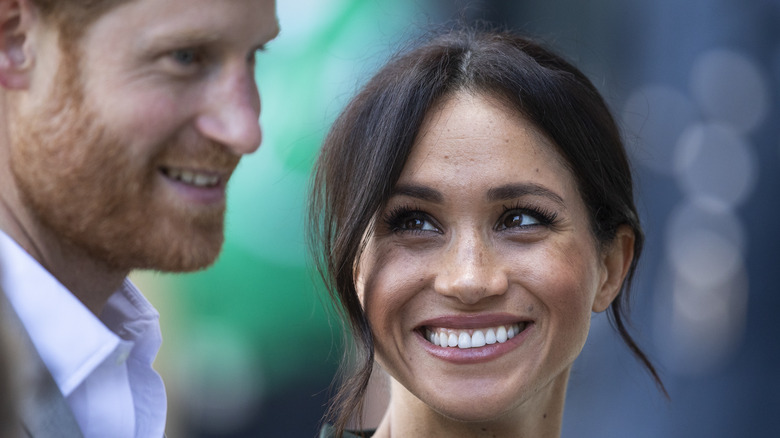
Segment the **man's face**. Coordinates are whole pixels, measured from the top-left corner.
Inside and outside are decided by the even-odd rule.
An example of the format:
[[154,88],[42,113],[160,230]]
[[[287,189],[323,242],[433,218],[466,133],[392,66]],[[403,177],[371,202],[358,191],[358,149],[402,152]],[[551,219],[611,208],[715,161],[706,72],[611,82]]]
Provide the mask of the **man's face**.
[[278,33],[274,0],[136,0],[114,8],[96,20],[74,46],[62,52],[56,32],[43,30],[37,34],[36,65],[27,97],[18,102],[11,117],[10,165],[24,202],[34,220],[97,261],[118,269],[149,268],[170,271],[192,270],[204,267],[214,261],[222,244],[226,184],[242,155],[256,150],[262,138],[258,122],[260,107],[259,96],[254,80],[254,53]]

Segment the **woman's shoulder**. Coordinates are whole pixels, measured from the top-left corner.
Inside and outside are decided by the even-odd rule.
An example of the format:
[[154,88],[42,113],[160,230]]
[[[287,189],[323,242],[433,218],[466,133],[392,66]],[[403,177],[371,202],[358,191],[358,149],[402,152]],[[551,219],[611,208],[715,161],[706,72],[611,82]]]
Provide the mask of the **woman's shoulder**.
[[345,430],[342,435],[339,436],[335,435],[335,431],[332,425],[327,424],[322,427],[320,431],[319,438],[368,438],[372,437],[375,431],[374,429],[358,431],[351,431]]

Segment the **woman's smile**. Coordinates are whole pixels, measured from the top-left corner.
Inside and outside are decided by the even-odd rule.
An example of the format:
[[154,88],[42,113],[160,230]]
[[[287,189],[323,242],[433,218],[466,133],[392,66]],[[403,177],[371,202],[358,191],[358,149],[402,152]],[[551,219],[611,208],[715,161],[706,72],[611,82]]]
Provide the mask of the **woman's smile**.
[[469,329],[460,329],[426,326],[415,332],[420,340],[421,345],[430,355],[447,362],[458,365],[483,363],[495,360],[513,351],[524,343],[533,327],[533,321],[520,321],[516,323]]
[[475,329],[460,330],[456,329],[446,328],[428,327],[424,328],[425,337],[428,341],[436,346],[464,349],[478,348],[497,343],[502,344],[513,338],[518,334],[526,329],[527,322],[520,322],[522,323],[507,325],[501,325],[494,327]]
[[522,343],[531,329],[534,321],[527,317],[520,317],[503,313],[483,313],[472,315],[450,315],[427,319],[413,330],[423,348],[434,357],[450,362],[459,364],[483,362],[495,359],[514,349]]

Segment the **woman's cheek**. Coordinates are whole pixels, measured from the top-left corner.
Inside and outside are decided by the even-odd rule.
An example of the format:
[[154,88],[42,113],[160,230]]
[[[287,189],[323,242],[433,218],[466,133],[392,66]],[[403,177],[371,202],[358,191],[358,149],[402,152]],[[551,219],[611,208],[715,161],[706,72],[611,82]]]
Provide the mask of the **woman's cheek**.
[[568,244],[548,247],[536,254],[526,272],[522,275],[525,289],[544,305],[549,313],[550,317],[556,319],[560,326],[573,331],[582,329],[583,325],[589,326],[591,303],[595,294],[596,286],[594,280],[595,256],[589,254],[584,255],[581,246]]
[[384,320],[397,321],[398,315],[394,318],[388,318],[382,317],[400,313],[406,303],[414,297],[424,286],[425,276],[423,272],[425,263],[420,261],[418,257],[405,251],[379,246],[374,246],[370,261],[361,265],[361,271],[370,275],[362,276],[362,284],[364,291],[363,304],[370,321],[375,324]]

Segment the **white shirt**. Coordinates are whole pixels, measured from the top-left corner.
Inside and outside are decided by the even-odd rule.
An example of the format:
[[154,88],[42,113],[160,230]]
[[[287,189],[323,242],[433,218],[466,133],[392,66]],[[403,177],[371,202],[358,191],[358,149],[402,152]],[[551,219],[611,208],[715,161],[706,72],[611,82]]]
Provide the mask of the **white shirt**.
[[164,385],[158,373],[151,367],[162,340],[159,325],[159,314],[127,278],[120,288],[112,294],[99,318],[92,313],[44,268],[11,238],[0,230],[0,281],[10,303],[25,327],[40,356],[71,408],[85,438],[138,438],[163,437],[167,405]]

